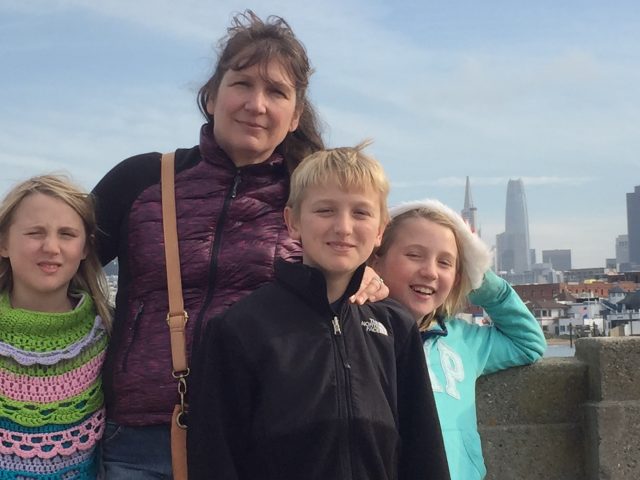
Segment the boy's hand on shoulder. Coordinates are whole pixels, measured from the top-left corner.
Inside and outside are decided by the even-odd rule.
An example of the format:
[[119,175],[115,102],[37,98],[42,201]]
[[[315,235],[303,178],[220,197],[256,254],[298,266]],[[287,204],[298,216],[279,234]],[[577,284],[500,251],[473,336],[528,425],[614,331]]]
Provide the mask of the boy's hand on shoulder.
[[367,266],[365,269],[362,281],[359,290],[349,298],[349,302],[361,305],[368,301],[375,302],[382,300],[388,297],[389,291],[383,280],[371,267]]

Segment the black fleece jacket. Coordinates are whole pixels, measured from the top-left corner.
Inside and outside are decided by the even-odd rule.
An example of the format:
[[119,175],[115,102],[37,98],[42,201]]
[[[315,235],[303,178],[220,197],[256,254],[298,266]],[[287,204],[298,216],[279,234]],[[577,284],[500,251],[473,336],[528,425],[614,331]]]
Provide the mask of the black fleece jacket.
[[[194,366],[192,385],[196,387],[191,403],[188,437],[189,479],[290,480],[409,480],[450,479],[437,413],[419,334],[414,321],[400,305],[390,300],[357,306],[346,302],[335,313],[328,303],[324,278],[320,271],[304,265],[278,262],[275,269],[276,281],[254,292],[231,307],[225,315],[211,321]],[[363,274],[363,266],[352,277],[346,296],[355,292]]]

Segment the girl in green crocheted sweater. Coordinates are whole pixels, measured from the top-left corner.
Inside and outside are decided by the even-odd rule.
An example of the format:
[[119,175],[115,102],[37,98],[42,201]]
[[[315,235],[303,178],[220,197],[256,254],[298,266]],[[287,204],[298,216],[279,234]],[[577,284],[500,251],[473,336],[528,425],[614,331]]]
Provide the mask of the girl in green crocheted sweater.
[[92,198],[62,176],[46,175],[32,178],[15,186],[0,203],[0,479],[95,479],[97,475],[97,443],[104,429],[104,409],[100,373],[108,338],[107,332],[110,320],[106,284],[94,247],[96,225]]

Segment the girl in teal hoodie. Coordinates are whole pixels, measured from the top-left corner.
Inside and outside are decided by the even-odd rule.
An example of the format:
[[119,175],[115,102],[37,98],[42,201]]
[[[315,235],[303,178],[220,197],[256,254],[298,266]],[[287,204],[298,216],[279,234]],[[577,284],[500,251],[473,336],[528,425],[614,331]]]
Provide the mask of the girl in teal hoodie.
[[[515,366],[530,364],[541,358],[546,348],[546,342],[539,324],[510,285],[490,270],[491,252],[455,211],[435,200],[406,203],[390,210],[391,220],[385,231],[380,248],[372,255],[371,264],[389,287],[390,296],[406,306],[419,324],[424,343],[424,348],[441,425],[452,480],[472,480],[484,478],[486,474],[476,420],[475,387],[478,376]],[[455,317],[465,306],[467,298],[470,302],[483,308],[492,320],[492,326],[480,326]]]

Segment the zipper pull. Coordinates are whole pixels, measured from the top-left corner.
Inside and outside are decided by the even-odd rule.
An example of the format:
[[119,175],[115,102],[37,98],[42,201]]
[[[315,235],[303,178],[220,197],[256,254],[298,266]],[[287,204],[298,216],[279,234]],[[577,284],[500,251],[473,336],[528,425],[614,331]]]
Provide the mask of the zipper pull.
[[337,316],[334,316],[332,320],[332,323],[334,331],[334,335],[339,336],[337,335],[341,335],[341,331],[339,321]]
[[239,184],[241,181],[241,177],[240,172],[237,172],[235,177],[234,178],[234,182],[231,193],[231,198],[235,198],[237,193],[237,188]]

